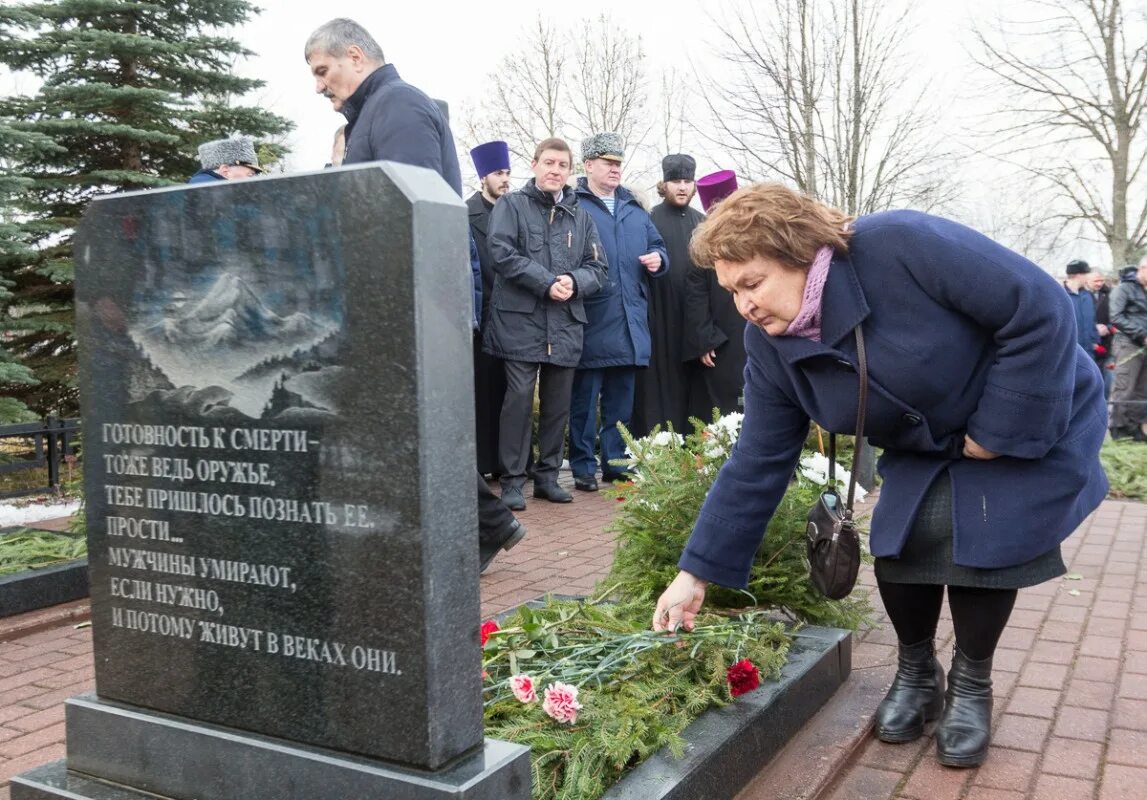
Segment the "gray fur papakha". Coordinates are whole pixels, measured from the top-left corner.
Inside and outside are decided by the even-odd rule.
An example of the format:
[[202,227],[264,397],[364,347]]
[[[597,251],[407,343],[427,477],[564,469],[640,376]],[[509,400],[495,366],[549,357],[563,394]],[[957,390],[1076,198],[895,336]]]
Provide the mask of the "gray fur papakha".
[[605,158],[618,161],[623,161],[623,141],[621,135],[615,132],[602,132],[591,136],[582,142],[582,155],[583,161],[598,158]]
[[230,138],[211,141],[199,146],[198,153],[202,168],[207,169],[214,169],[222,165],[244,165],[261,171],[258,160],[253,139],[245,136],[239,136]]

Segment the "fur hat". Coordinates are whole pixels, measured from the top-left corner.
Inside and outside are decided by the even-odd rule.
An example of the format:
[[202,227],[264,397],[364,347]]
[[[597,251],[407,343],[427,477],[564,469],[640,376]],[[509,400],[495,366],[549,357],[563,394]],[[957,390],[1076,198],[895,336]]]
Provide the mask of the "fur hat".
[[245,136],[238,136],[225,139],[210,141],[199,146],[198,151],[199,158],[203,169],[214,169],[222,165],[229,165],[246,166],[258,172],[263,172],[258,161],[253,139]]
[[685,180],[690,181],[695,179],[696,163],[691,156],[683,154],[671,154],[662,159],[663,181]]
[[1087,274],[1092,270],[1086,261],[1080,259],[1076,259],[1068,263],[1066,267],[1066,275],[1074,275]]
[[615,132],[602,132],[591,136],[582,142],[582,155],[583,161],[600,158],[621,162],[624,156],[623,141],[621,135]]

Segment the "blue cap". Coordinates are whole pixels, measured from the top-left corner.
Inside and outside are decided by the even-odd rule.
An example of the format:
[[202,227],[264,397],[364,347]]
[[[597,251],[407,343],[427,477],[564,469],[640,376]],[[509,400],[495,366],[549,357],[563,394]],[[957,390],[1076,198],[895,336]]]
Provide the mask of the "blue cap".
[[478,145],[470,151],[478,176],[482,178],[493,172],[510,169],[510,162],[509,149],[506,142],[498,140]]

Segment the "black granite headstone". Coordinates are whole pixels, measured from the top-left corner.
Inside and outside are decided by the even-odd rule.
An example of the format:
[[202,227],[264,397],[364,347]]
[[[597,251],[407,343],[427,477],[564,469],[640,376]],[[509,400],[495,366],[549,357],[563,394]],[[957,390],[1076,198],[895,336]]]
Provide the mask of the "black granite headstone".
[[[189,775],[248,770],[271,741],[275,754],[256,774],[271,776],[306,770],[316,754],[337,760],[368,787],[380,759],[406,770],[447,772],[469,789],[389,797],[516,797],[529,792],[526,750],[483,741],[471,371],[470,292],[463,204],[440,177],[429,170],[390,163],[309,174],[121,195],[94,202],[77,237],[77,313],[86,455],[85,482],[97,696],[68,705],[70,768],[165,797],[225,797],[240,784],[244,800],[260,796],[234,773],[212,794]],[[13,798],[59,795],[32,793],[16,780]],[[316,797],[276,789],[266,798]]]

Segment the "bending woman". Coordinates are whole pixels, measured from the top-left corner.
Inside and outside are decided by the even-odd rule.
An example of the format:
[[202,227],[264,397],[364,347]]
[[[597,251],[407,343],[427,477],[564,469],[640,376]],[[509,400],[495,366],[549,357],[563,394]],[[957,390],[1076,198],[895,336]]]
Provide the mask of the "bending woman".
[[[761,184],[734,192],[695,231],[691,247],[695,264],[712,268],[746,320],[745,416],[741,436],[704,504],[679,564],[681,571],[660,598],[652,621],[656,630],[691,629],[709,582],[742,588],[766,527],[796,468],[810,418],[831,432],[852,433],[857,413],[857,352],[853,329],[863,327],[869,375],[866,433],[873,445],[885,449],[878,467],[884,483],[871,522],[870,542],[881,597],[899,640],[899,667],[892,687],[877,711],[877,736],[887,742],[909,742],[923,735],[925,723],[939,717],[935,736],[940,764],[967,768],[984,762],[990,742],[992,657],[1020,590],[1065,573],[1059,545],[1104,498],[1109,484],[1097,458],[1107,425],[1102,380],[1093,360],[1076,343],[1073,312],[1060,285],[1030,261],[963,225],[914,211],[889,211],[855,219],[777,184]],[[946,586],[957,642],[946,684],[933,643]]]

